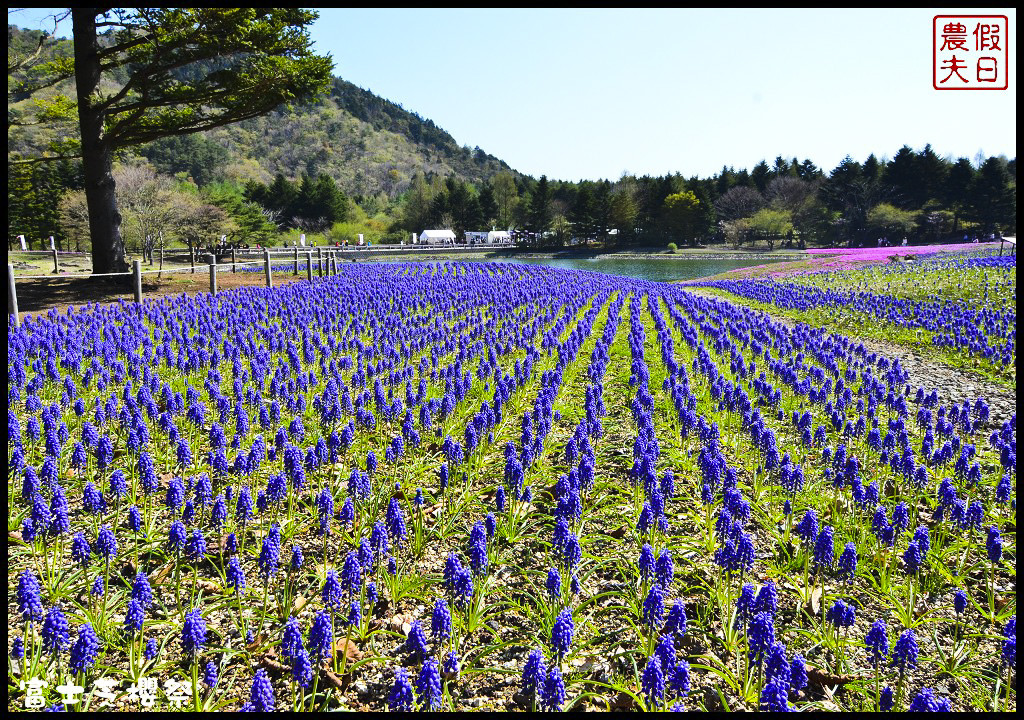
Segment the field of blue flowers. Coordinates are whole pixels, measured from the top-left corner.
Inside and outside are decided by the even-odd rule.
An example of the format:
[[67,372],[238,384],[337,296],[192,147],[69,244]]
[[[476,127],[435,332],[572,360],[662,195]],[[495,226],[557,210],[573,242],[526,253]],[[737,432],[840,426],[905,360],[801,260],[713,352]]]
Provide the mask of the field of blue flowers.
[[[938,388],[911,386],[901,364],[827,328],[780,322],[759,311],[672,285],[549,267],[489,263],[357,264],[315,282],[57,311],[8,326],[8,707],[86,710],[843,710],[1015,710],[1015,416],[997,417],[984,397],[941,401]],[[933,320],[943,306],[845,294],[765,280],[731,290],[768,303],[854,303],[885,321],[913,323],[949,341],[944,348],[1001,364],[1015,359],[1015,305]]]
[[778,309],[795,319],[840,330],[855,330],[866,337],[879,337],[905,345],[922,347],[953,365],[972,368],[993,379],[1015,387],[1016,255],[997,256],[989,252],[918,256],[915,262],[881,264],[773,278],[699,281],[690,284],[698,287],[712,288],[755,303],[757,307]]

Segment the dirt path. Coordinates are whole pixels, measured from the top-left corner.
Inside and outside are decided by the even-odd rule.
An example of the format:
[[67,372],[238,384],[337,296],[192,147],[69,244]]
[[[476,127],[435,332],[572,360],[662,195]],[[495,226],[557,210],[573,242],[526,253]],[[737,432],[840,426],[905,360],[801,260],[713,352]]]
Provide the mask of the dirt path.
[[[882,355],[890,359],[898,359],[909,375],[908,382],[913,392],[918,387],[923,387],[927,393],[933,389],[937,391],[941,405],[949,405],[966,399],[972,403],[979,397],[985,399],[990,408],[989,428],[995,429],[1016,413],[1016,392],[1003,386],[937,361],[927,358],[915,350],[880,341],[861,338],[848,334],[849,338],[863,344],[868,351]],[[791,329],[798,323],[791,319],[780,315],[768,313],[773,320]],[[686,288],[689,292],[720,300],[725,299],[712,293],[703,293],[696,289]]]
[[990,406],[990,426],[998,427],[1015,413],[1016,400],[1015,393],[1000,385],[941,363],[926,358],[916,351],[880,341],[857,338],[858,342],[862,342],[867,350],[891,358],[897,358],[909,375],[910,388],[923,387],[926,391],[937,390],[941,404],[946,405],[966,399],[972,403],[979,397],[984,398]]

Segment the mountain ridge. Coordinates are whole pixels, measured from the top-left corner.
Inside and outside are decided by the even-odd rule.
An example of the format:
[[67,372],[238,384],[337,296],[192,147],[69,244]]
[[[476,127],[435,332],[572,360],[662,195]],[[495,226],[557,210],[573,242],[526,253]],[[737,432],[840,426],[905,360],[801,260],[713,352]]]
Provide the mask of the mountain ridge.
[[[323,173],[333,178],[347,195],[358,198],[383,194],[390,200],[407,190],[417,172],[429,179],[434,176],[454,176],[464,181],[480,183],[503,171],[519,176],[507,163],[480,149],[460,145],[447,131],[415,112],[335,75],[327,91],[313,101],[277,109],[266,115],[196,134],[201,143],[212,143],[227,151],[223,166],[214,173],[220,179],[269,183],[278,172],[295,181],[304,173],[313,177]],[[10,117],[28,113],[35,98],[13,96],[9,90],[9,158],[14,152],[24,157],[41,154],[54,140],[54,132],[42,126],[10,130]],[[42,35],[44,60],[69,54],[71,39],[46,36],[40,31],[23,29],[9,23],[9,57],[12,50],[34,48]],[[55,86],[43,96],[62,94],[74,99],[74,81],[68,80]],[[135,152],[151,159],[160,149],[160,141],[139,146]],[[188,171],[188,158],[180,158],[180,166],[165,158],[164,171]]]

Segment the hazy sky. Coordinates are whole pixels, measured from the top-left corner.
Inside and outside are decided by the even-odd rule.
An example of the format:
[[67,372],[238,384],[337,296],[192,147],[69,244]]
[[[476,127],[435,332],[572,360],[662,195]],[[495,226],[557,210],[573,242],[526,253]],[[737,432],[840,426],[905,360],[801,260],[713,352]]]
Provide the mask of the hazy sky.
[[[1016,157],[1016,10],[971,10],[971,14],[1000,14],[1009,16],[1009,89],[1004,91],[937,91],[932,88],[932,16],[968,11],[933,9],[919,10],[455,10],[323,9],[311,32],[318,51],[332,54],[335,74],[436,122],[462,145],[479,146],[521,172],[566,180],[618,178],[623,172],[711,176],[725,165],[748,169],[764,158],[771,164],[776,156],[808,158],[827,171],[835,167],[847,153],[861,162],[870,153],[889,158],[905,143],[918,150],[930,142],[939,155],[974,157],[978,153]],[[11,22],[29,27],[42,10],[8,15]]]

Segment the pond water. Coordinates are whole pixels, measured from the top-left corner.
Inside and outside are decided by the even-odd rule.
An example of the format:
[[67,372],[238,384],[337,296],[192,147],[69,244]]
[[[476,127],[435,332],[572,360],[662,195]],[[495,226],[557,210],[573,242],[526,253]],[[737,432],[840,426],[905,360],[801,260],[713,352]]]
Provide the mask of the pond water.
[[763,259],[665,258],[605,258],[598,257],[583,259],[528,258],[502,259],[497,262],[546,265],[559,268],[585,270],[632,277],[650,281],[669,282],[706,277],[737,268],[748,267],[763,264],[771,261]]

